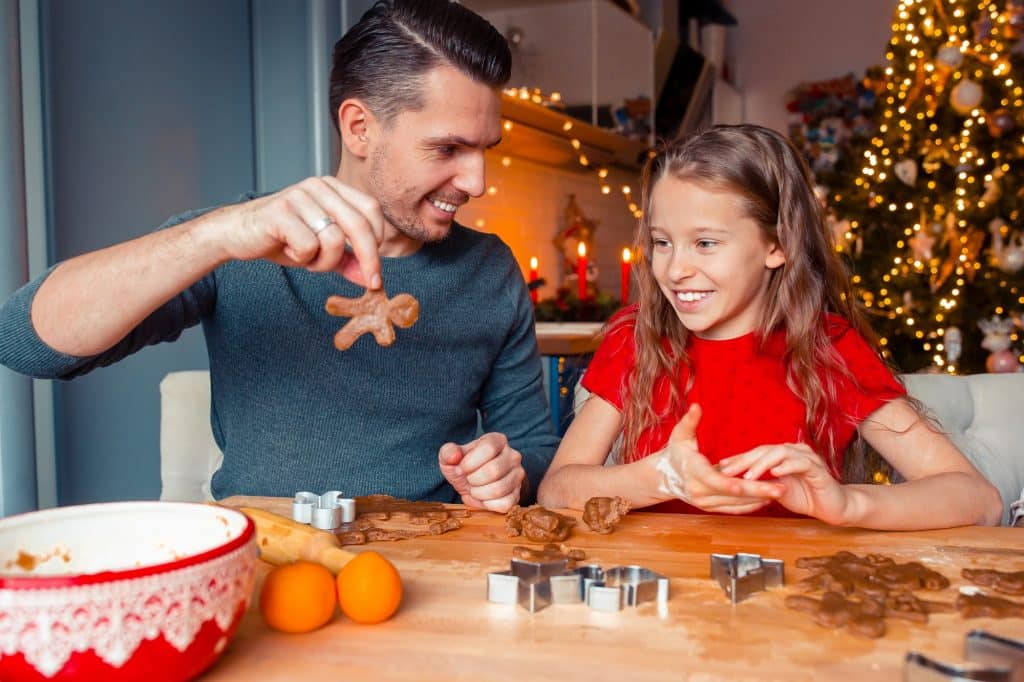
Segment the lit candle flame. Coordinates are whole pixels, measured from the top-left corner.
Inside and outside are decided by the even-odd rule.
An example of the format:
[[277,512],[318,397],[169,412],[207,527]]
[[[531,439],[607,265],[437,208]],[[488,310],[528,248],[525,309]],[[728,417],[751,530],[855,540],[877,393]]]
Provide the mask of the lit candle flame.
[[537,257],[531,257],[530,262],[530,268],[534,270],[538,268],[538,261]]
[[587,251],[585,243],[581,241],[578,246],[577,252],[580,257],[586,256]]
[[629,248],[624,248],[622,252],[622,260],[625,264],[631,262],[631,252]]

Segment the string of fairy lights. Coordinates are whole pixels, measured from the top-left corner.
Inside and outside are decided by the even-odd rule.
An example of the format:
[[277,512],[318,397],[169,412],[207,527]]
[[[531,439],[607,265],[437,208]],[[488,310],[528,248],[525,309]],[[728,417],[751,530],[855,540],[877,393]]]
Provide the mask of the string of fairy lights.
[[[561,129],[566,141],[582,167],[592,171],[600,192],[604,195],[609,195],[616,191],[612,184],[609,167],[593,163],[583,149],[583,143],[571,133],[576,124],[570,116],[565,114]],[[504,94],[548,108],[549,111],[555,111],[561,102],[561,95],[557,91],[546,95],[538,88],[512,87],[504,90]],[[632,187],[628,184],[621,184],[617,189],[623,198],[627,208],[634,218],[639,219],[642,215],[642,211],[635,201]],[[503,119],[503,127],[507,135],[512,133],[516,124],[511,120]],[[501,164],[507,168],[512,164],[511,156],[502,156]],[[497,189],[494,185],[488,188],[489,195],[496,195]]]
[[[902,319],[908,333],[921,342],[937,367],[952,374],[957,372],[956,362],[947,360],[943,343],[950,313],[962,304],[963,287],[983,267],[980,258],[984,232],[969,224],[968,213],[985,210],[988,194],[977,195],[1011,169],[997,149],[983,154],[973,146],[973,138],[991,113],[979,107],[982,91],[978,81],[991,75],[1006,89],[999,108],[1019,121],[1024,92],[1014,77],[1008,53],[1012,46],[1004,40],[1007,17],[992,0],[901,0],[897,6],[890,45],[886,55],[885,88],[879,97],[883,109],[878,130],[864,154],[864,162],[855,184],[868,192],[872,207],[886,208],[895,221],[908,215],[902,238],[897,241],[891,268],[878,283],[864,282],[858,274],[852,277],[866,307],[884,312],[890,320]],[[927,190],[919,200],[900,203],[884,195],[884,181],[891,181],[902,159],[917,159],[911,132],[926,124],[933,148],[956,160],[953,206],[931,203],[937,181],[927,178]],[[941,297],[934,312],[920,317],[906,299],[894,290],[894,280],[912,274],[929,277],[932,291]],[[930,230],[940,221],[950,239],[948,258],[922,258],[914,240],[933,238],[922,231]],[[954,108],[963,116],[960,131],[943,141],[936,120],[942,97],[953,97]],[[975,24],[975,36],[967,36],[966,9],[972,1],[990,27],[987,34]],[[836,247],[842,252],[858,240],[859,221],[849,220],[849,227]],[[933,58],[921,44],[922,37],[942,44]],[[906,70],[897,75],[896,52],[906,54]],[[1013,224],[1021,217],[1015,208],[1007,217]],[[1024,297],[1013,287],[1011,291],[1023,305]],[[1006,313],[1000,305],[992,311],[998,316]],[[838,204],[844,199],[838,193],[831,198]],[[1005,237],[1008,228],[1005,224],[999,227]],[[884,349],[890,339],[879,338]]]

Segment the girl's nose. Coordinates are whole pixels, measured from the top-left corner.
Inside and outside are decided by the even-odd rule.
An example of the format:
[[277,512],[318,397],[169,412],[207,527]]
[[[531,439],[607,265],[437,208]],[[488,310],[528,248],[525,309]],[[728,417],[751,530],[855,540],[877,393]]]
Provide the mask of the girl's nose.
[[685,250],[679,249],[674,252],[670,262],[667,274],[672,281],[680,281],[686,279],[694,274],[695,269]]

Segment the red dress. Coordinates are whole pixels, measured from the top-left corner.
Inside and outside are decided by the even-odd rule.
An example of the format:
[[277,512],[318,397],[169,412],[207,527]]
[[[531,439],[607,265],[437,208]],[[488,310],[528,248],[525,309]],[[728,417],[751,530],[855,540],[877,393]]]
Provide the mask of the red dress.
[[[656,380],[653,398],[655,412],[666,416],[640,435],[636,452],[626,454],[631,462],[663,449],[672,430],[692,402],[702,407],[702,417],[697,430],[698,449],[713,464],[761,445],[806,442],[805,403],[786,386],[783,353],[786,344],[783,330],[773,334],[759,350],[756,332],[728,340],[703,340],[691,334],[687,347],[695,380],[679,413],[666,414],[669,384],[666,376]],[[907,392],[859,333],[843,318],[829,314],[824,321],[834,348],[856,381],[833,369],[838,399],[828,404],[828,427],[841,454],[853,439],[858,424],[885,403]],[[629,389],[627,385],[634,360],[634,324],[630,322],[613,327],[597,350],[581,382],[584,387],[622,411]],[[649,507],[647,511],[706,513],[677,499]],[[756,513],[763,516],[797,516],[775,502]],[[686,386],[690,369],[683,367],[680,386]]]

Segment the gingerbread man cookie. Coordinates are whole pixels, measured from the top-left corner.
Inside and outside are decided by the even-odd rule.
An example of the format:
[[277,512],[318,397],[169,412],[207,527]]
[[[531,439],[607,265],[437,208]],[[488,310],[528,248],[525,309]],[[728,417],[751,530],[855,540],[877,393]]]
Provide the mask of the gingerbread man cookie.
[[329,296],[324,307],[330,315],[351,318],[337,333],[334,338],[335,347],[339,350],[346,350],[364,333],[371,332],[380,346],[390,346],[395,338],[393,324],[403,328],[411,327],[418,319],[419,303],[412,295],[403,293],[389,299],[383,289],[375,290],[368,289],[361,298],[355,299],[338,296]]

